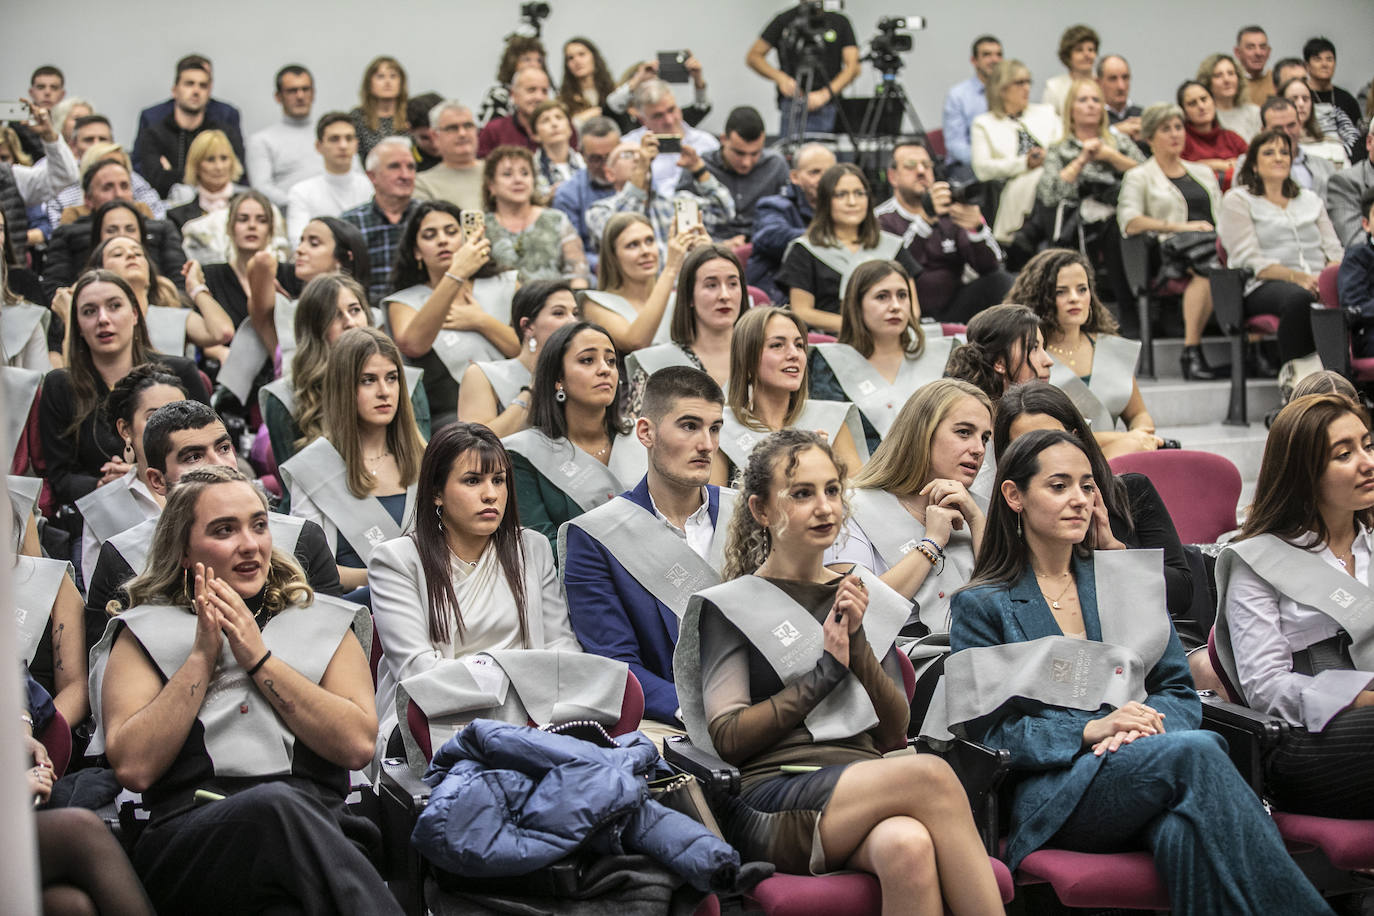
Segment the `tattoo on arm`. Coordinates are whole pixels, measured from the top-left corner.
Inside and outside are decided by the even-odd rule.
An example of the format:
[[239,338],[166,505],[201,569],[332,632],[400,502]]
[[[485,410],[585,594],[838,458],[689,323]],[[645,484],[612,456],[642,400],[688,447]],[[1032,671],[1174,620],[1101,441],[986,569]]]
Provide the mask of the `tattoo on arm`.
[[198,688],[200,687],[202,681],[197,681],[191,685],[190,690],[191,696],[194,697]]
[[59,623],[56,628],[54,635],[53,646],[53,653],[55,670],[60,671],[64,670],[63,661],[61,651],[61,645],[65,624]]
[[270,678],[264,680],[263,684],[268,690],[281,710],[288,715],[293,714],[295,710],[295,706],[294,702],[281,696],[274,686],[274,680]]

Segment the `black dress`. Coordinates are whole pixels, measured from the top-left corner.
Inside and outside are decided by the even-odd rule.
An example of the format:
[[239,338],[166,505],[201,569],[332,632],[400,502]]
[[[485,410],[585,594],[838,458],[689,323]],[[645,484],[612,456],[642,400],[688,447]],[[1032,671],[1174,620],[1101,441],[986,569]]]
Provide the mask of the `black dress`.
[[[811,293],[814,298],[814,308],[839,315],[841,308],[841,275],[836,271],[816,258],[810,251],[800,244],[793,244],[787,250],[777,277],[778,284],[788,289],[799,289]],[[904,246],[898,252],[894,259],[905,268],[912,277],[919,275],[922,269]]]

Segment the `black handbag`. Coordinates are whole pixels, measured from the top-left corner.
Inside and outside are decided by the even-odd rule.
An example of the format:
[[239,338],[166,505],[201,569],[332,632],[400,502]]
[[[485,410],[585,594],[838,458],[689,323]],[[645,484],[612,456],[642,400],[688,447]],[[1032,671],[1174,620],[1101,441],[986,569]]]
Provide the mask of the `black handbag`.
[[1222,269],[1217,253],[1217,233],[1213,230],[1200,231],[1192,230],[1173,234],[1163,239],[1159,246],[1161,265],[1155,280],[1155,287],[1160,287],[1172,280],[1183,279],[1192,274],[1205,277],[1215,270]]

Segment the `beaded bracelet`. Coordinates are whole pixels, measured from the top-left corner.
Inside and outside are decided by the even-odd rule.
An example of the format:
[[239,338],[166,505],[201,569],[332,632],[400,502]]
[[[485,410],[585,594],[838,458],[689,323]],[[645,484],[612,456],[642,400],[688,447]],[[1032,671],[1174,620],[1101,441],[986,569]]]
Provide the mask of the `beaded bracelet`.
[[928,543],[938,556],[943,559],[945,555],[945,550],[939,544],[929,537],[924,537],[920,543]]

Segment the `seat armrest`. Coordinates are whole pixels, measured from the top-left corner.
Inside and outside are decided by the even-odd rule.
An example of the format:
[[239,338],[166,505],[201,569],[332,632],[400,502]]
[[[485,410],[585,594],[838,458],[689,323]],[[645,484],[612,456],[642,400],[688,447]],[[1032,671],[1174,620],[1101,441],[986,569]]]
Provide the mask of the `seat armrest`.
[[1149,233],[1139,233],[1135,235],[1123,236],[1120,243],[1123,271],[1132,295],[1138,296],[1149,291],[1151,250],[1154,240]]
[[1244,309],[1244,287],[1249,275],[1247,271],[1236,269],[1212,270],[1209,277],[1214,310],[1219,324],[1224,333],[1231,336],[1239,334],[1243,331],[1245,322]]
[[712,801],[727,797],[738,795],[740,787],[740,775],[738,769],[726,763],[710,752],[693,744],[687,737],[673,736],[665,740],[663,748],[663,759],[676,771],[694,776],[702,783],[704,789]]
[[1222,699],[1210,690],[1200,693],[1202,701],[1202,728],[1220,734],[1227,742],[1229,755],[1247,782],[1258,795],[1263,795],[1264,760],[1268,752],[1279,745],[1287,734],[1290,726],[1283,720]]
[[982,839],[989,854],[996,854],[999,837],[999,821],[998,798],[1000,788],[1010,770],[1010,752],[1006,749],[996,749],[962,738],[944,740],[921,736],[911,742],[917,753],[935,754],[949,763],[966,791]]
[[380,791],[383,796],[400,803],[416,814],[426,806],[432,790],[411,768],[404,757],[384,758],[381,766]]

